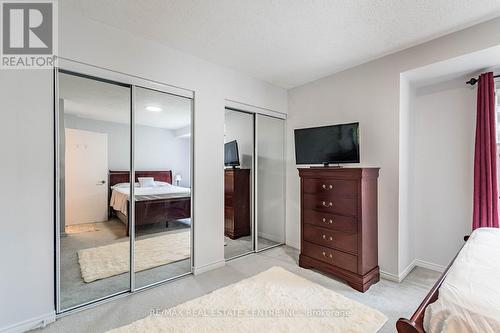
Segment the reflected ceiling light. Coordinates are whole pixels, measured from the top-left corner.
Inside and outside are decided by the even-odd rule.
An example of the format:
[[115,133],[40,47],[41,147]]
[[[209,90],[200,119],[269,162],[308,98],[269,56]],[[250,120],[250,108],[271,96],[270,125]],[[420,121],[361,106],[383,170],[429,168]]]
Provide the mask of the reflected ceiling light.
[[157,106],[146,106],[146,108],[144,108],[148,111],[155,112],[161,112],[162,110],[163,109]]

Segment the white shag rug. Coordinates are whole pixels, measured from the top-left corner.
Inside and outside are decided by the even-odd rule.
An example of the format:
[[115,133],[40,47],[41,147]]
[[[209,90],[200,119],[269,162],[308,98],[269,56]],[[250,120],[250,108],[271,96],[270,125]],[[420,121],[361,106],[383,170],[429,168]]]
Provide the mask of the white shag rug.
[[244,280],[182,304],[170,309],[158,310],[147,317],[126,326],[109,331],[113,333],[165,332],[178,333],[186,332],[207,333],[252,333],[257,332],[302,333],[307,332],[330,333],[364,333],[377,332],[387,320],[386,316],[379,311],[345,297],[333,291],[287,271],[280,267],[274,267],[266,271]]
[[[184,231],[180,232],[174,232],[135,241],[135,271],[141,271],[156,267],[176,261],[188,258],[190,255],[190,231]],[[83,280],[87,283],[97,280],[124,273],[129,271],[129,242],[127,241],[98,247],[85,249],[78,251],[78,259]]]

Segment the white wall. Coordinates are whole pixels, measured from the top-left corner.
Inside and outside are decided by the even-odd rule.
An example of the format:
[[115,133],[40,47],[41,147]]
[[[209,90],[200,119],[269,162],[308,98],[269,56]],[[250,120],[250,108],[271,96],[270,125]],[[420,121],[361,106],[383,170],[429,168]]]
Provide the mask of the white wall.
[[[189,166],[190,154],[190,142],[189,137],[185,137],[181,138],[177,137],[175,131],[161,128],[140,125],[136,125],[135,130],[135,170],[172,170],[172,175],[181,174],[182,178],[180,185],[190,187],[190,170]],[[108,166],[109,170],[127,170],[130,166],[130,148],[128,143],[130,135],[130,127],[125,124],[83,118],[73,115],[66,114],[64,118],[65,127],[104,133],[108,134]]]
[[[0,244],[1,261],[9,268],[0,275],[1,296],[0,301],[0,329],[25,322],[25,328],[37,324],[40,318],[50,318],[54,310],[54,291],[53,140],[53,114],[52,75],[50,71],[36,70],[2,71],[0,76],[1,134],[2,169],[7,187],[12,189],[9,193],[3,192],[0,218],[4,227]],[[224,264],[223,243],[223,169],[224,115],[225,98],[285,113],[287,112],[287,95],[285,90],[133,35],[78,16],[60,6],[59,38],[60,54],[66,58],[145,78],[189,89],[195,91],[195,124],[194,215],[196,223],[194,234],[195,244],[195,271],[200,271]]]
[[[401,73],[416,68],[500,44],[500,35],[490,33],[500,30],[500,19],[496,19],[453,34],[434,40],[295,88],[289,91],[288,143],[287,194],[287,243],[298,248],[300,239],[299,224],[299,180],[294,159],[293,129],[302,127],[356,121],[360,121],[360,134],[361,166],[377,166],[381,168],[379,180],[379,263],[383,276],[397,280],[407,265],[407,259],[411,256],[412,244],[404,241],[411,238],[412,227],[408,225],[410,218],[400,216],[399,198],[400,184],[399,164],[400,144],[400,106],[406,102],[400,100],[400,85]],[[399,253],[406,253],[404,258],[400,258]],[[443,207],[443,209],[453,209],[453,207]]]
[[3,186],[10,191],[0,191],[0,223],[2,227],[0,234],[0,261],[3,266],[0,276],[0,331],[4,328],[35,318],[53,318],[54,300],[54,280],[53,269],[54,255],[53,174],[53,106],[51,80],[52,72],[45,70],[0,70],[0,153],[2,157],[0,167],[3,176]]
[[415,200],[414,195],[414,174],[415,170],[414,155],[414,133],[415,122],[414,111],[414,97],[415,91],[409,81],[401,74],[400,83],[399,144],[399,227],[398,251],[399,253],[398,262],[399,280],[405,276],[413,268],[412,263],[415,258],[415,230],[414,207]]
[[[437,223],[443,230],[454,229],[446,235],[443,231],[434,233],[432,228],[426,228],[424,233],[417,234],[416,228],[422,225],[422,221],[416,219],[417,214],[427,211],[431,214],[450,216],[451,212],[462,212],[471,208],[472,200],[460,205],[460,200],[452,200],[449,205],[459,205],[458,209],[454,206],[445,213],[439,212],[433,212],[437,207],[421,203],[416,197],[416,186],[422,186],[422,182],[416,179],[416,173],[421,172],[422,166],[415,163],[416,150],[415,143],[417,133],[415,132],[416,122],[416,90],[429,92],[445,91],[453,89],[459,89],[461,93],[469,95],[474,88],[463,83],[470,78],[478,76],[481,72],[494,71],[498,66],[500,55],[500,45],[452,58],[409,70],[401,74],[400,89],[400,150],[399,198],[400,203],[399,212],[399,266],[400,270],[399,279],[404,278],[414,265],[425,267],[438,270],[443,270],[463,243],[462,236],[457,236],[456,232],[466,233],[470,228],[470,219],[465,213],[456,223],[447,225],[442,223]],[[454,179],[459,188],[453,190],[462,190],[461,185],[472,181],[472,174],[465,177]],[[433,259],[418,252],[417,247],[424,247],[428,253],[436,253]],[[450,103],[446,94],[441,95],[443,105]],[[475,101],[472,109],[468,104],[469,112],[475,113]],[[450,118],[451,122],[460,121],[460,117],[456,119]],[[422,135],[429,129],[421,130],[418,135]],[[455,135],[466,135],[466,132],[459,132]],[[469,129],[473,130],[474,123],[471,123]],[[446,157],[447,162],[454,160]],[[462,170],[463,163],[457,169]],[[454,147],[453,143],[449,143],[450,147]],[[431,243],[427,247],[427,239]],[[435,135],[430,130],[429,135]],[[471,142],[467,147],[473,147]],[[448,164],[444,162],[439,166]],[[474,99],[474,94],[469,96]],[[433,119],[427,119],[430,123]],[[440,160],[432,163],[440,163]],[[471,195],[471,191],[465,194]],[[462,224],[466,229],[461,228]]]
[[416,259],[430,266],[434,265],[438,268],[445,268],[463,244],[463,236],[471,233],[473,192],[473,164],[475,132],[476,90],[464,84],[466,77],[420,88],[416,92],[414,114],[415,112],[415,178],[414,185],[415,205],[414,209],[415,221],[415,231]]
[[[360,165],[380,167],[379,186],[379,264],[384,271],[397,272],[397,260],[398,244],[397,240],[398,202],[398,146],[399,74],[393,73],[393,77],[384,72],[388,67],[373,65],[366,68],[358,68],[314,82],[290,91],[289,96],[288,136],[287,195],[287,243],[291,245],[299,244],[300,239],[299,222],[299,179],[295,163],[293,129],[307,127],[352,122],[360,122]],[[377,83],[373,82],[377,77]]]

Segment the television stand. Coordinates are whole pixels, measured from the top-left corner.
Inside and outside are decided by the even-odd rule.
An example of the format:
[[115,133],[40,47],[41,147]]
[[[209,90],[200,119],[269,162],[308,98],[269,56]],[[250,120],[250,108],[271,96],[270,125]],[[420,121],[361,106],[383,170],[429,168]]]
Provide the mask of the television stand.
[[379,168],[366,168],[352,167],[339,169],[331,168],[299,168],[300,190],[301,250],[299,260],[299,266],[305,268],[312,268],[335,276],[347,282],[350,286],[359,291],[364,292],[373,284],[379,281],[380,276],[378,264],[377,201],[377,187],[379,172]]

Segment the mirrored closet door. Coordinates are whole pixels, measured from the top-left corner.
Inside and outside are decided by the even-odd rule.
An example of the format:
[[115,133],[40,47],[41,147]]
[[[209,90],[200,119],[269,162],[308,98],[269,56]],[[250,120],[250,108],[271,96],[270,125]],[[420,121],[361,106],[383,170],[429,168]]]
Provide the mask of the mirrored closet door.
[[135,288],[138,289],[191,272],[191,103],[191,99],[140,87],[134,87],[134,165],[136,184],[134,189],[135,201],[135,257]]
[[[67,310],[74,307],[130,290],[130,247],[128,227],[130,220],[127,214],[127,200],[112,196],[112,188],[108,182],[108,170],[120,170],[123,181],[114,185],[124,192],[129,191],[131,187],[126,180],[130,174],[131,130],[131,86],[65,72],[58,72],[59,93],[58,118],[59,162],[59,234],[59,310]],[[114,213],[110,204],[123,214],[122,220]]]
[[285,127],[285,120],[264,115],[256,114],[256,163],[257,167],[256,180],[256,251],[258,251],[285,243]]
[[253,229],[253,193],[254,161],[254,114],[229,109],[225,109],[224,158],[224,255],[226,260],[238,257],[242,255],[250,253],[254,251]]
[[56,105],[55,109],[56,141],[56,259],[56,311],[60,313],[96,303],[121,294],[128,293],[191,273],[192,269],[192,137],[192,92],[104,70],[85,67],[91,74],[59,69],[56,73]]

